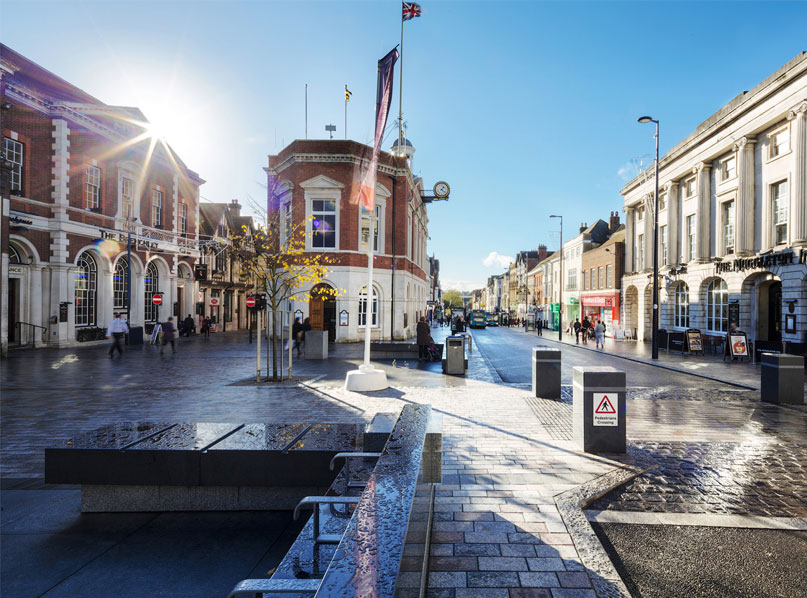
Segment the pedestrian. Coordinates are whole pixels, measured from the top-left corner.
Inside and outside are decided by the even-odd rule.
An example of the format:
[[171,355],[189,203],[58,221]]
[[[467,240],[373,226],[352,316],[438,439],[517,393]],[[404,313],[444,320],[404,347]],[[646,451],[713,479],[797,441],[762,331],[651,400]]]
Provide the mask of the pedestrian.
[[595,347],[598,348],[604,347],[604,336],[605,328],[603,324],[598,320],[594,328],[595,340]]
[[166,322],[162,325],[163,335],[163,339],[160,351],[161,356],[164,352],[165,345],[170,342],[172,349],[172,353],[176,353],[176,347],[175,343],[176,333],[176,329],[173,323],[173,318],[169,317]]
[[538,336],[542,336],[542,331],[543,325],[542,321],[540,318],[536,319],[536,331]]
[[296,317],[292,328],[293,348],[296,349],[296,353],[298,357],[301,355],[302,326],[302,324],[299,317]]
[[573,327],[574,331],[576,340],[576,344],[579,344],[579,339],[580,333],[582,326],[577,317],[574,322]]
[[195,331],[195,323],[190,313],[183,322],[182,327],[185,336],[190,337],[191,333]]
[[421,318],[416,327],[416,334],[419,354],[418,361],[428,361],[429,357],[428,351],[428,347],[431,343],[431,339],[429,331],[429,327],[424,317]]
[[125,334],[129,332],[129,328],[126,322],[120,318],[120,313],[115,312],[106,332],[106,338],[109,338],[112,334],[113,342],[109,351],[109,358],[112,359],[116,349],[119,353],[122,358],[123,351],[121,342]]
[[590,321],[588,320],[587,316],[584,316],[581,325],[581,329],[583,337],[583,344],[587,344],[588,337],[590,333],[589,329],[591,325]]

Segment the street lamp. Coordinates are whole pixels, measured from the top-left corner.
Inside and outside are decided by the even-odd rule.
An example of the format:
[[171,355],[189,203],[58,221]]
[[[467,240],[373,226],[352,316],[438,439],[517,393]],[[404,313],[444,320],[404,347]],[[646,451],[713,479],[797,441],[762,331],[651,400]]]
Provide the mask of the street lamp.
[[655,134],[655,183],[654,206],[653,254],[653,275],[652,338],[652,359],[658,360],[658,329],[659,323],[658,312],[659,308],[658,285],[658,213],[659,181],[659,121],[649,116],[643,116],[638,119],[638,123],[655,123],[656,127]]
[[563,278],[563,252],[562,229],[562,225],[563,219],[562,215],[550,215],[550,218],[560,218],[560,247],[559,251],[560,257],[559,293],[558,330],[558,340],[562,342],[562,300]]

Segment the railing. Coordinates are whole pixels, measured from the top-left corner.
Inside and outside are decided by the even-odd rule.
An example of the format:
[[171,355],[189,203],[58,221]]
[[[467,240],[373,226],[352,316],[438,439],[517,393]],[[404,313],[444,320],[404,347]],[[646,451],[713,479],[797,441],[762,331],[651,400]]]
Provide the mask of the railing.
[[17,344],[18,347],[29,346],[27,345],[34,346],[36,341],[35,337],[36,333],[36,329],[41,329],[43,336],[41,340],[44,344],[48,342],[46,334],[48,329],[45,327],[23,322],[16,322],[15,324]]

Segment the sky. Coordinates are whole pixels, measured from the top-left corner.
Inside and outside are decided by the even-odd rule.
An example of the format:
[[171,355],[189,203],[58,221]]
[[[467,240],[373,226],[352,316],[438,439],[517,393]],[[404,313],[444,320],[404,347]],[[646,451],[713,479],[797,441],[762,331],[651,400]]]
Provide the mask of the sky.
[[[637,124],[637,117],[647,114],[661,121],[660,150],[662,155],[736,95],[752,88],[807,47],[807,2],[535,2],[422,0],[422,16],[404,23],[403,68],[403,111],[408,137],[416,148],[412,169],[429,188],[442,179],[451,185],[450,201],[431,204],[429,252],[440,260],[442,287],[464,290],[480,287],[519,251],[559,245],[557,213],[564,215],[564,238],[571,238],[582,221],[590,224],[623,206],[619,190],[636,174],[635,159],[651,164],[654,151],[653,126]],[[266,158],[305,133],[305,88],[308,84],[308,138],[327,138],[325,124],[336,125],[336,138],[345,138],[344,85],[354,93],[348,107],[347,137],[366,143],[372,140],[377,60],[401,41],[401,7],[399,1],[155,1],[3,0],[0,39],[13,49],[108,104],[137,106],[157,125],[188,166],[207,180],[200,193],[205,200],[265,204]],[[391,118],[397,117],[399,80],[396,76]]]

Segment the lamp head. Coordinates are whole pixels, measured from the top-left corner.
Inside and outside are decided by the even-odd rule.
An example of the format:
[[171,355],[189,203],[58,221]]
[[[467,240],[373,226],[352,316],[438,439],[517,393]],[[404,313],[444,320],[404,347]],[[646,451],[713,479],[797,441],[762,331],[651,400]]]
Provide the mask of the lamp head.
[[558,215],[550,215],[550,218],[562,218],[562,216]]
[[640,123],[645,123],[656,122],[649,116],[643,116],[638,119],[639,124]]

